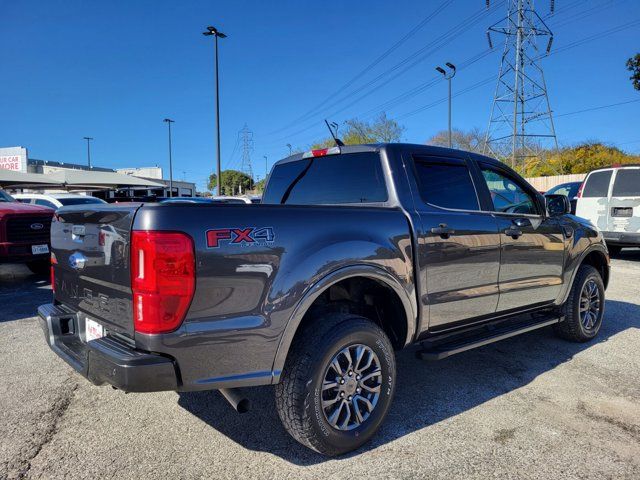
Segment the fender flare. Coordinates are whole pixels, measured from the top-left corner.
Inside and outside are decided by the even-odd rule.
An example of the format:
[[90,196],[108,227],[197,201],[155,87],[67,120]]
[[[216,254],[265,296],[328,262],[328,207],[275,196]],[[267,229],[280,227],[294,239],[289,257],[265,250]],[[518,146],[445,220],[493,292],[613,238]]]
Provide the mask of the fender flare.
[[278,382],[294,337],[304,316],[317,298],[325,291],[333,285],[345,279],[356,277],[363,277],[379,281],[393,290],[398,296],[402,303],[405,313],[407,325],[407,337],[403,346],[407,345],[412,341],[416,327],[416,308],[404,289],[398,279],[382,268],[370,265],[358,264],[338,269],[323,277],[310,287],[296,306],[285,328],[277,349],[272,369],[273,375],[273,384]]
[[[608,253],[606,249],[602,244],[598,243],[593,243],[587,248],[582,252],[576,261],[575,266],[571,274],[570,280],[567,284],[567,286],[564,293],[563,293],[561,305],[565,303],[569,295],[579,268],[584,262],[587,256],[592,253],[597,252],[603,255],[608,260]],[[603,280],[606,289],[608,282],[609,278]],[[607,262],[607,269],[611,265]],[[610,278],[610,271],[608,275]]]

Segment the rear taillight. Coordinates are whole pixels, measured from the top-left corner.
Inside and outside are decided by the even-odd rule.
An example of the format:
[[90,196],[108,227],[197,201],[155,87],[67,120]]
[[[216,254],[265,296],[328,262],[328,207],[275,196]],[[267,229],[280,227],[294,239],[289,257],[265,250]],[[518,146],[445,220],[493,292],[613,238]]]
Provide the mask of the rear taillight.
[[50,262],[50,277],[51,287],[54,294],[55,292],[55,278],[54,267],[57,263],[57,259],[54,253],[51,253]]
[[337,145],[336,147],[327,148],[308,151],[303,154],[301,158],[309,158],[340,154],[341,153],[340,149]]
[[181,325],[189,307],[195,291],[195,258],[193,241],[187,234],[179,232],[141,231],[133,231],[131,238],[131,279],[132,283],[134,328],[137,332],[153,334],[173,331]]
[[104,246],[105,244],[106,233],[102,230],[100,230],[98,236],[98,240],[99,246]]
[[578,198],[582,198],[582,197],[584,186],[586,182],[583,182],[580,186],[576,196]]

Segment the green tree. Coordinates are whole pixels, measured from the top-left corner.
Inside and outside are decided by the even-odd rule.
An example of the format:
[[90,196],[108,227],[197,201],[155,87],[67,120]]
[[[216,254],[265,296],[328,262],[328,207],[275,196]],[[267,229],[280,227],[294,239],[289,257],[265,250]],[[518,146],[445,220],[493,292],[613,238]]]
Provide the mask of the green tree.
[[256,190],[260,192],[263,192],[265,187],[266,179],[262,179],[254,184],[254,190]]
[[[475,127],[468,131],[463,131],[459,129],[452,129],[452,148],[479,153],[482,153],[485,137],[485,135],[479,128]],[[448,147],[448,130],[442,130],[433,135],[426,143],[427,145],[431,145]]]
[[[386,114],[382,113],[377,118],[370,122],[355,118],[345,121],[346,130],[338,135],[343,142],[348,145],[374,143],[378,143],[399,142],[405,128],[392,119],[387,118]],[[334,140],[330,137],[328,137],[311,145],[311,149],[327,148],[335,145]]]
[[559,151],[545,152],[538,158],[531,159],[527,162],[525,176],[547,176],[559,174],[586,173],[594,169],[618,164],[639,163],[640,155],[630,155],[615,147],[606,145],[600,142],[592,141],[572,147],[560,149]]
[[630,78],[635,89],[640,91],[640,52],[633,57],[629,58],[626,63],[626,67],[632,74]]
[[[221,172],[221,188],[222,192],[217,192],[218,195],[231,195],[238,194],[240,191],[245,192],[252,189],[253,185],[253,181],[249,176],[242,172],[235,170],[225,170]],[[217,174],[213,173],[209,176],[208,188],[213,191],[216,187],[217,179]]]

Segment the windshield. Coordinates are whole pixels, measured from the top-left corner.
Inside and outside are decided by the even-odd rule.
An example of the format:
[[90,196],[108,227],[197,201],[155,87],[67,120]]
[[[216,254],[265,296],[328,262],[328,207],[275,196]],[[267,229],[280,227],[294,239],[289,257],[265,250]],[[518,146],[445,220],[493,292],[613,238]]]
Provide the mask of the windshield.
[[107,203],[102,200],[98,198],[92,197],[87,197],[82,198],[78,197],[62,198],[57,198],[58,201],[64,206],[76,205],[95,204],[100,204]]
[[16,200],[8,194],[2,190],[0,190],[0,202],[13,202]]

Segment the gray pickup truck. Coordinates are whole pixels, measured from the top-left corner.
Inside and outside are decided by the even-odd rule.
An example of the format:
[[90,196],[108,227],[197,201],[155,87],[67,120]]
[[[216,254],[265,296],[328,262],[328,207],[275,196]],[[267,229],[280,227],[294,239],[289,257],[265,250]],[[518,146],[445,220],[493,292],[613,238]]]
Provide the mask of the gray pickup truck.
[[48,345],[61,357],[94,384],[108,384],[127,392],[219,390],[239,412],[248,408],[243,387],[275,384],[275,404],[285,427],[297,441],[325,455],[338,455],[357,448],[373,436],[388,412],[396,382],[395,351],[417,343],[416,354],[426,360],[436,360],[548,325],[566,340],[585,342],[596,336],[602,323],[605,291],[609,276],[609,255],[599,231],[587,221],[570,215],[566,196],[543,197],[511,169],[496,160],[466,152],[421,145],[381,144],[339,147],[293,155],[276,163],[271,172],[261,204],[125,204],[65,207],[57,211],[51,227],[53,302],[38,308]]

